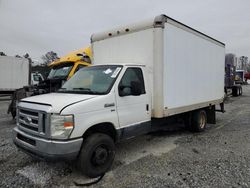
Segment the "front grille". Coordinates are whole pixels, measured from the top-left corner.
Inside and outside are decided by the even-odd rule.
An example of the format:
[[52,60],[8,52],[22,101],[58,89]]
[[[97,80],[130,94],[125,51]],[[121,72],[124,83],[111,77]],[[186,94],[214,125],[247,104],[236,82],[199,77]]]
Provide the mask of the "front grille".
[[25,114],[34,116],[38,116],[38,112],[31,111],[22,109],[20,109],[20,113],[24,113]]
[[20,121],[19,125],[25,128],[38,132],[38,127],[35,127],[29,126],[21,122]]
[[38,111],[19,107],[17,115],[18,126],[19,124],[20,128],[27,132],[31,132],[35,134],[44,135],[46,131],[45,128],[46,128],[45,124],[46,118],[46,114],[47,113]]

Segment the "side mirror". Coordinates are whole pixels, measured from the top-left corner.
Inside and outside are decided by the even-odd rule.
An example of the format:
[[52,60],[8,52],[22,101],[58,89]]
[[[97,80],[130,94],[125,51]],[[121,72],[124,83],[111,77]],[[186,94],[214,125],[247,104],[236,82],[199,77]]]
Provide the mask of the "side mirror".
[[138,96],[142,94],[142,86],[141,82],[135,81],[131,81],[131,95]]

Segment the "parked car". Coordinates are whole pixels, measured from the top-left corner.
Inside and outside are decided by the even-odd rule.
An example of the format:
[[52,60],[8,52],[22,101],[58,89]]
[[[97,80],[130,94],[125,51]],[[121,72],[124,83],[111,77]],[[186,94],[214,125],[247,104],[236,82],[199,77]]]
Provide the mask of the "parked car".
[[244,77],[246,83],[249,79],[250,81],[250,72],[246,72],[244,76]]

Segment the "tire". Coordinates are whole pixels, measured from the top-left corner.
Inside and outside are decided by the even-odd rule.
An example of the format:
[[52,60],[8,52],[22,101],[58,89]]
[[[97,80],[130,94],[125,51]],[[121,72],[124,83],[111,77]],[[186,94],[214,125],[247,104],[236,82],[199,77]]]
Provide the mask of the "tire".
[[232,90],[232,96],[237,97],[238,95],[238,87],[233,87]]
[[207,121],[207,115],[205,110],[198,110],[193,112],[190,126],[190,130],[193,132],[201,132],[205,130],[206,129]]
[[241,97],[243,92],[242,90],[242,87],[240,87],[239,90],[240,91],[239,94]]
[[113,139],[109,136],[105,134],[101,133],[96,133],[87,137],[82,146],[78,160],[78,166],[81,172],[85,175],[91,178],[94,178],[102,175],[110,169],[112,165],[115,155],[115,147]]

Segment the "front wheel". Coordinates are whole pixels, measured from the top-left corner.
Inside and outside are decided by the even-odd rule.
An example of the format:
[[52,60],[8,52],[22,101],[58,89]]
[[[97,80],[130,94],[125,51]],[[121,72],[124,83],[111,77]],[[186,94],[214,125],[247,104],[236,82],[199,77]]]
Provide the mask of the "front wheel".
[[85,141],[83,143],[78,160],[78,166],[84,175],[93,178],[103,175],[106,172],[111,168],[115,155],[115,147],[113,139],[109,136],[105,134],[101,133],[96,133],[87,137]]

